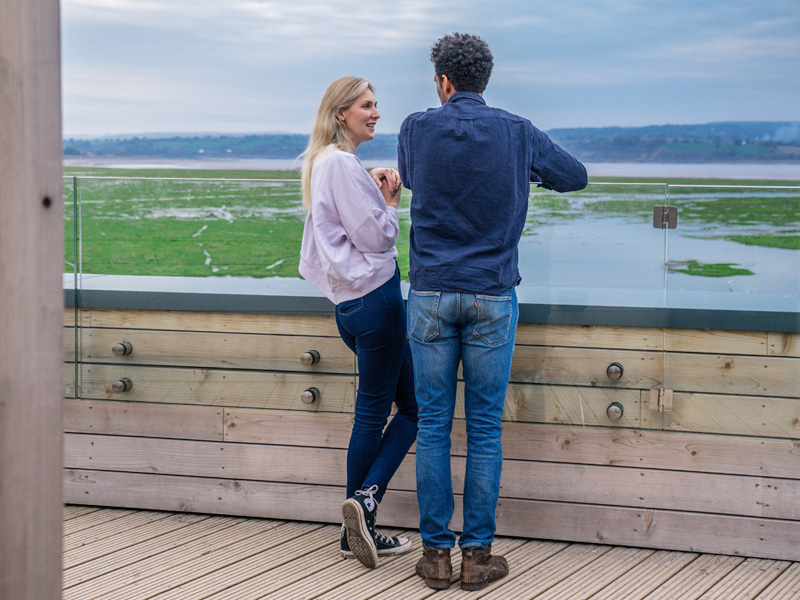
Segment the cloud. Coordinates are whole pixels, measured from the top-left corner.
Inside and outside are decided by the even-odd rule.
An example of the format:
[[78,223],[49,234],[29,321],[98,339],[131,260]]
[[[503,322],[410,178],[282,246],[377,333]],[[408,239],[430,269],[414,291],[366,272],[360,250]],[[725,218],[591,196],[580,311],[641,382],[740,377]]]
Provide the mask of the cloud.
[[695,122],[725,106],[725,118],[745,120],[781,116],[781,120],[800,120],[800,106],[791,100],[800,90],[800,4],[795,0],[706,0],[672,0],[662,3],[633,0],[563,0],[558,3],[542,0],[378,0],[358,6],[317,0],[62,0],[65,130],[88,133],[143,130],[306,131],[323,89],[333,78],[347,73],[369,77],[378,87],[383,132],[396,131],[405,113],[435,105],[428,57],[431,44],[443,34],[461,30],[476,33],[488,41],[496,58],[487,98],[501,106],[536,116],[545,126],[566,126]]

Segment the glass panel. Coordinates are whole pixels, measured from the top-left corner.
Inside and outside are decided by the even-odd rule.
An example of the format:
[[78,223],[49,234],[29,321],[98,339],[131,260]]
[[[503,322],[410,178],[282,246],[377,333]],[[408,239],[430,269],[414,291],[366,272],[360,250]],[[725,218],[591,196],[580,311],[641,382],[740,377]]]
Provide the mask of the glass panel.
[[298,276],[299,250],[304,220],[299,181],[254,180],[106,178],[86,177],[81,182],[81,271],[84,278],[99,274],[115,275],[182,276],[242,276],[247,277]]
[[800,288],[800,189],[784,186],[673,186],[669,190],[671,204],[678,208],[679,222],[678,228],[670,232],[669,273],[668,280],[669,306],[716,309],[734,308],[770,311],[783,307],[796,311]]
[[670,185],[670,201],[678,210],[678,228],[669,232],[667,291],[668,332],[666,386],[675,390],[675,411],[664,420],[666,429],[741,435],[796,437],[796,427],[786,413],[790,402],[800,399],[800,372],[796,342],[800,328],[800,186]]
[[543,302],[554,304],[608,306],[630,306],[638,309],[663,307],[665,232],[652,227],[654,207],[665,203],[665,186],[661,184],[612,184],[592,183],[584,191],[568,194],[559,194],[538,188],[532,188],[527,224],[520,245],[520,259],[521,285],[528,297],[534,296]]
[[65,301],[64,322],[65,326],[64,333],[65,342],[64,347],[65,354],[64,361],[68,365],[65,374],[64,395],[70,397],[77,397],[78,365],[78,341],[79,337],[78,328],[79,324],[77,304],[78,256],[77,246],[78,218],[77,214],[78,206],[77,198],[78,180],[73,177],[63,177],[62,182],[62,195],[64,210],[64,225],[63,234],[64,248],[63,271],[63,292]]
[[[593,183],[579,193],[559,194],[535,187],[531,190],[528,220],[520,245],[520,269],[522,280],[518,293],[520,301],[530,304],[532,313],[526,316],[534,322],[609,327],[597,336],[594,330],[573,331],[574,339],[555,337],[547,346],[569,346],[556,349],[557,363],[550,365],[544,357],[544,369],[561,369],[560,373],[543,377],[541,383],[560,386],[552,390],[559,398],[559,409],[578,416],[576,424],[660,428],[662,423],[640,409],[642,398],[647,398],[650,388],[663,383],[663,313],[665,298],[665,231],[653,227],[654,207],[666,204],[666,188],[663,184]],[[624,416],[616,422],[605,413],[614,401],[623,405]],[[617,379],[612,369],[615,364],[623,370]]]

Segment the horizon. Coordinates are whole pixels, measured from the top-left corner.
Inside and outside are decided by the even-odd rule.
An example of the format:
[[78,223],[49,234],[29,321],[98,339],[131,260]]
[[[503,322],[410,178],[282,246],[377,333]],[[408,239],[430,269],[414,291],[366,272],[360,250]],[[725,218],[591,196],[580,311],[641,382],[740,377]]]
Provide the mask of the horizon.
[[[238,137],[272,135],[284,135],[291,136],[295,135],[308,136],[309,132],[268,131],[238,132],[223,132],[195,131],[173,132],[145,131],[141,132],[113,133],[100,135],[84,134],[64,134],[62,139],[129,139],[137,137],[142,137],[154,139],[162,139],[174,137]],[[714,121],[703,123],[674,123],[652,124],[637,126],[625,126],[613,125],[598,127],[589,126],[559,127],[551,128],[546,131],[584,130],[635,129],[642,129],[668,127],[697,127],[747,124],[779,124],[800,127],[800,121],[750,120],[726,121]],[[398,132],[376,132],[376,136],[381,135],[397,135]]]

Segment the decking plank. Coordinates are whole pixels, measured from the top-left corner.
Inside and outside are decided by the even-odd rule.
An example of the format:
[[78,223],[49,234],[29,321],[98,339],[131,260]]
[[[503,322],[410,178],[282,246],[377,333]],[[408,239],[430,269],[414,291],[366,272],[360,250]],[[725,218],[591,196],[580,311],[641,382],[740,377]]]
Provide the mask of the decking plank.
[[64,541],[63,548],[64,552],[80,548],[84,548],[94,543],[130,530],[140,527],[145,524],[167,518],[170,513],[154,511],[135,511],[116,520],[98,524],[83,530],[64,535]]
[[653,554],[653,550],[616,547],[572,575],[538,596],[536,600],[584,600],[590,598]]
[[68,505],[64,507],[64,521],[70,520],[92,512],[95,512],[102,509],[100,507],[88,506]]
[[453,551],[453,585],[446,591],[428,589],[413,570],[422,550],[417,531],[387,530],[389,534],[411,537],[414,550],[401,556],[382,557],[378,569],[365,569],[358,561],[342,559],[338,549],[339,526],[314,523],[67,506],[64,510],[64,523],[71,528],[65,537],[64,600],[321,600],[363,600],[385,598],[396,600],[460,600],[470,598],[489,600],[777,600],[800,598],[800,562],[681,552],[498,537],[492,550],[508,558],[511,569],[509,576],[477,592],[463,592],[458,585],[461,552]]
[[113,594],[109,597],[117,598],[121,589],[135,584],[142,580],[154,577],[178,564],[184,563],[213,551],[214,549],[241,542],[258,533],[259,525],[251,520],[242,520],[228,527],[221,527],[214,531],[205,533],[188,543],[181,544],[178,552],[159,552],[143,560],[139,560],[98,577],[94,577],[82,584],[66,590],[64,600],[92,600]]
[[172,590],[177,586],[192,582],[210,572],[217,572],[224,567],[235,566],[241,561],[272,551],[286,541],[293,538],[318,529],[320,525],[297,523],[283,527],[284,523],[279,521],[253,520],[257,533],[244,539],[233,538],[229,543],[211,549],[186,561],[180,561],[154,576],[138,579],[131,585],[117,591],[114,600],[139,600],[152,597]]
[[267,597],[272,594],[305,579],[314,577],[319,572],[334,564],[340,564],[341,572],[348,574],[357,574],[363,567],[356,563],[342,559],[337,544],[333,543],[340,527],[328,526],[324,543],[315,548],[302,548],[289,565],[284,561],[241,585],[221,593],[210,596],[208,600],[229,600],[233,598],[240,600],[254,600]]
[[[320,562],[319,566],[326,564],[325,568],[319,569],[311,576],[307,576],[297,580],[285,587],[259,597],[264,599],[275,600],[291,600],[299,598],[308,599],[316,598],[327,592],[334,591],[343,586],[356,582],[356,588],[367,594],[371,594],[375,591],[370,578],[376,570],[389,576],[392,572],[391,566],[402,557],[383,557],[379,563],[380,569],[366,569],[356,560],[345,560],[341,557],[338,544],[334,544],[332,550],[330,546],[324,549],[325,560]],[[387,535],[400,535],[400,531],[388,530]],[[412,552],[402,556],[408,558]]]
[[757,597],[758,600],[784,600],[790,598],[800,598],[800,563],[795,562],[765,588]]
[[645,596],[645,600],[674,600],[678,597],[682,600],[693,600],[699,598],[712,587],[724,578],[746,559],[742,557],[715,555],[702,555],[669,580],[665,582],[650,594]]
[[101,509],[82,516],[80,519],[71,519],[64,523],[63,531],[63,535],[70,535],[83,530],[121,518],[134,512],[133,510],[111,509]]
[[703,600],[750,600],[754,598],[792,564],[791,562],[760,559],[747,559],[731,572],[729,576],[719,582],[703,595]]
[[72,549],[64,553],[63,560],[64,569],[72,568],[78,565],[122,550],[129,547],[143,544],[149,540],[158,539],[173,531],[181,529],[190,524],[205,520],[209,517],[205,515],[173,514],[164,513],[168,515],[166,518],[147,522],[134,529],[126,531],[122,530],[107,538],[83,547]]
[[106,574],[111,573],[154,556],[176,550],[193,541],[212,534],[217,531],[232,527],[244,520],[227,517],[208,517],[196,523],[191,523],[184,527],[130,546],[116,550],[92,560],[74,567],[65,569],[64,576],[65,588],[69,588]]
[[[420,578],[415,576],[407,580],[403,586],[396,586],[380,596],[400,600],[417,600],[431,597],[434,593],[435,600],[466,597],[473,598],[482,597],[499,586],[507,584],[526,571],[536,565],[543,562],[567,548],[570,544],[558,542],[527,541],[508,551],[505,543],[508,538],[497,538],[492,548],[493,553],[505,556],[510,562],[510,575],[501,582],[497,582],[478,592],[463,592],[458,583],[460,571],[461,555],[456,549],[452,556],[453,574],[451,587],[447,590],[441,592],[428,588]],[[411,557],[411,565],[415,564],[419,556]]]
[[307,555],[327,546],[332,547],[338,527],[316,525],[316,529],[303,535],[293,536],[274,551],[269,550],[252,556],[226,568],[187,584],[165,594],[158,596],[158,600],[174,599],[197,600],[208,598],[242,599],[257,596],[260,590],[261,582],[267,580],[274,575],[274,571],[291,563],[294,569],[295,562]]
[[629,600],[640,600],[671,578],[699,556],[693,553],[670,551],[656,551],[638,564],[592,596],[592,600],[618,600],[622,598]]
[[546,560],[523,572],[516,578],[508,582],[500,581],[495,583],[492,590],[482,596],[488,599],[517,600],[525,600],[535,598],[563,581],[612,550],[613,546],[605,546],[585,544],[573,544]]

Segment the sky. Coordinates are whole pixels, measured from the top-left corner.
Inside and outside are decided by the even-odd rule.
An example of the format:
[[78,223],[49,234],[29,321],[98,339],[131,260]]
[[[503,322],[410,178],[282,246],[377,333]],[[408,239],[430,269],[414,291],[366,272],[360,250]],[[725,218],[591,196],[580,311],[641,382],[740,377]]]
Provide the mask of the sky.
[[477,34],[491,46],[495,65],[485,96],[487,103],[527,117],[540,128],[627,126],[706,123],[720,121],[800,121],[800,0],[364,0],[348,3],[317,0],[62,0],[62,83],[64,136],[155,133],[308,133],[322,93],[330,82],[342,75],[364,76],[374,83],[380,113],[378,133],[396,133],[406,114],[438,105],[429,55],[431,46],[440,36],[457,31]]

